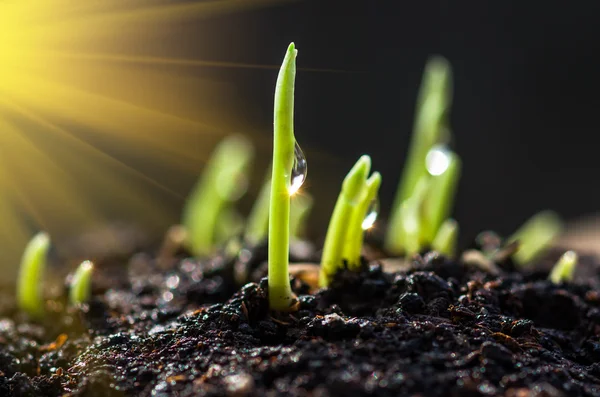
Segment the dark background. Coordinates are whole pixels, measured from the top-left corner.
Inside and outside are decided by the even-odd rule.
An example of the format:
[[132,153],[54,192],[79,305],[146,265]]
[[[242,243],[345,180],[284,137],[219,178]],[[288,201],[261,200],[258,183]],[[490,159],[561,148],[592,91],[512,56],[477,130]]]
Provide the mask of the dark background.
[[[244,37],[228,36],[214,55],[238,62],[230,49],[245,45],[253,46],[242,61],[260,64],[275,64],[279,62],[288,43],[293,40],[299,50],[296,107],[296,137],[305,149],[309,164],[309,189],[319,200],[313,226],[323,231],[343,175],[363,152],[373,157],[373,168],[383,174],[381,197],[384,214],[390,206],[404,160],[413,120],[414,106],[424,64],[430,54],[441,54],[452,63],[454,75],[454,102],[451,113],[451,124],[455,137],[455,149],[463,157],[463,173],[455,212],[466,240],[482,229],[495,229],[504,234],[510,233],[537,210],[552,208],[569,220],[596,212],[600,201],[599,169],[596,143],[600,85],[598,2],[590,1],[475,2],[423,1],[301,1],[228,16],[212,23],[243,23]],[[272,91],[264,88],[272,86],[275,77],[272,71],[249,70],[227,74],[249,100],[247,115],[251,124],[265,127],[265,137],[270,138],[272,113]],[[306,68],[334,69],[334,72],[311,71]]]

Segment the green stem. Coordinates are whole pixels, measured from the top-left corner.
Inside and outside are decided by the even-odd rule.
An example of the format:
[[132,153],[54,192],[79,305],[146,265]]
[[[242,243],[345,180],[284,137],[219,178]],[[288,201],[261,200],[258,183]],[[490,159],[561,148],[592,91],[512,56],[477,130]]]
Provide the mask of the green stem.
[[551,282],[555,284],[559,284],[563,282],[572,281],[574,277],[575,268],[576,268],[578,260],[578,256],[576,252],[572,251],[566,251],[557,262],[551,271],[549,278]]
[[356,207],[352,216],[352,219],[348,228],[348,234],[347,243],[344,248],[344,256],[348,261],[348,265],[351,270],[358,270],[360,267],[360,257],[364,239],[364,234],[363,223],[366,217],[372,202],[376,200],[378,191],[381,184],[381,174],[375,171],[365,182],[364,189],[366,192],[360,202]]
[[453,219],[448,219],[443,222],[431,244],[432,249],[449,258],[454,258],[456,253],[459,231],[458,223]]
[[550,246],[552,242],[560,233],[562,229],[562,223],[557,214],[551,211],[544,211],[535,215],[522,225],[517,232],[507,239],[507,243],[517,241],[519,245],[517,252],[512,256],[515,262],[519,267],[524,267],[538,257]]
[[295,62],[297,52],[293,42],[288,48],[279,73],[276,85],[274,105],[274,138],[273,161],[271,182],[269,226],[268,263],[268,276],[269,302],[271,310],[284,311],[293,310],[295,299],[291,289],[289,275],[289,236],[290,198],[289,190],[291,179],[291,174],[294,158],[294,149],[296,141],[293,130],[294,86],[296,69]]

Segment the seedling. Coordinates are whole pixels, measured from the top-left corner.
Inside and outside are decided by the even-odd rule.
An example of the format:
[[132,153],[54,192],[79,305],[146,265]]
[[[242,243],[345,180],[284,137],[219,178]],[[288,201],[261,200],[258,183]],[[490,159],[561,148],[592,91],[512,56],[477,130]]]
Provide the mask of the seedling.
[[381,176],[378,172],[374,172],[365,182],[363,189],[363,196],[353,212],[350,224],[347,227],[347,233],[346,244],[344,247],[344,257],[347,261],[349,269],[354,270],[358,270],[360,266],[360,255],[364,240],[364,230],[372,227],[376,219],[378,209],[376,208],[377,196],[381,182]]
[[292,197],[290,215],[290,235],[292,241],[297,241],[302,239],[305,236],[307,219],[312,209],[313,204],[313,200],[312,196],[305,192],[301,194],[296,194]]
[[347,238],[348,227],[351,223],[353,215],[365,193],[365,181],[370,170],[371,160],[369,156],[363,154],[360,158],[349,172],[342,183],[342,187],[334,208],[327,231],[322,254],[320,275],[319,280],[320,285],[324,287],[328,285],[335,274],[343,266],[343,255],[344,245],[347,244]]
[[461,166],[461,162],[458,156],[454,153],[444,148],[435,147],[428,153],[426,164],[429,172],[431,176],[426,199],[424,205],[424,221],[422,229],[422,239],[428,244],[432,243],[442,224],[450,215],[452,209],[457,188],[460,177]]
[[423,227],[425,223],[424,214],[424,208],[430,185],[430,179],[425,175],[416,186],[414,194],[401,205],[399,224],[400,228],[400,240],[401,244],[397,244],[398,248],[408,256],[414,255],[422,250],[427,243],[424,239]]
[[83,261],[76,271],[72,279],[70,288],[69,297],[70,303],[75,306],[88,302],[91,296],[91,278],[93,270],[93,263],[90,261]]
[[288,48],[277,78],[274,102],[274,140],[270,198],[268,256],[268,277],[269,299],[270,309],[278,311],[291,311],[295,309],[296,299],[291,289],[289,274],[290,201],[290,196],[296,192],[305,178],[305,174],[299,175],[297,167],[302,166],[305,171],[305,158],[299,158],[301,151],[297,145],[293,130],[294,88],[296,69],[295,63],[297,52],[293,42]]
[[551,211],[544,211],[535,215],[526,222],[517,232],[507,239],[507,243],[518,242],[518,249],[513,255],[513,259],[518,266],[523,267],[527,265],[542,254],[550,245],[555,238],[559,235],[562,229],[562,223],[557,214]]
[[271,171],[270,171],[262,186],[258,196],[255,201],[247,220],[244,236],[246,242],[251,245],[255,245],[266,239],[268,233],[269,223],[270,198],[271,180]]
[[436,251],[449,258],[454,258],[456,253],[459,231],[458,223],[453,219],[448,219],[443,222],[431,244],[431,248]]
[[576,252],[572,251],[566,251],[559,259],[551,271],[549,275],[549,280],[555,284],[559,284],[565,282],[572,281],[574,277],[574,273],[578,262],[578,256]]
[[231,213],[230,205],[241,197],[245,192],[246,188],[248,167],[253,157],[253,147],[247,139],[241,136],[235,135],[225,139],[217,146],[202,175],[189,197],[185,207],[182,222],[188,232],[188,244],[194,255],[205,256],[214,252],[217,244],[234,235],[238,230],[218,230],[219,225],[236,226],[230,222],[236,218]]
[[18,278],[17,295],[17,301],[18,307],[29,315],[34,318],[41,318],[44,314],[44,305],[42,281],[45,270],[47,258],[47,254],[50,246],[50,239],[47,233],[41,231],[31,239],[24,250],[20,266],[20,273]]
[[401,209],[404,202],[414,195],[417,185],[422,178],[428,174],[426,167],[426,157],[430,150],[436,145],[445,143],[450,139],[447,124],[447,116],[451,103],[452,94],[451,83],[451,69],[447,61],[441,57],[436,57],[429,60],[426,66],[418,98],[413,133],[407,158],[391,212],[389,227],[385,243],[386,248],[389,252],[398,254],[403,252],[402,235],[402,218]]

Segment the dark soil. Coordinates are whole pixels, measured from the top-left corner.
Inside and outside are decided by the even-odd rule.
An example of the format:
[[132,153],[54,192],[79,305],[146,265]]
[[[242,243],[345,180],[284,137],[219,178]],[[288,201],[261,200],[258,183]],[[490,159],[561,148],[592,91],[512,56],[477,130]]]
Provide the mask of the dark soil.
[[[451,261],[431,252],[417,257],[401,272],[385,272],[377,259],[365,264],[362,273],[341,272],[329,289],[314,292],[306,277],[292,280],[300,301],[300,310],[288,316],[268,312],[266,279],[260,279],[266,257],[265,246],[242,251],[236,261],[218,256],[202,263],[182,256],[167,270],[150,255],[138,253],[125,263],[99,259],[96,264],[93,301],[79,308],[67,308],[65,295],[49,301],[45,321],[32,324],[14,309],[10,290],[3,301],[0,325],[0,396],[244,396],[248,395],[335,396],[371,395],[376,396],[600,396],[600,267],[590,258],[582,258],[575,284],[553,285],[546,280],[552,258],[525,272],[516,271],[510,260],[498,264],[494,275],[475,266]],[[239,288],[234,281],[234,270],[251,275],[256,281]],[[312,261],[315,253],[309,252],[301,261]]]

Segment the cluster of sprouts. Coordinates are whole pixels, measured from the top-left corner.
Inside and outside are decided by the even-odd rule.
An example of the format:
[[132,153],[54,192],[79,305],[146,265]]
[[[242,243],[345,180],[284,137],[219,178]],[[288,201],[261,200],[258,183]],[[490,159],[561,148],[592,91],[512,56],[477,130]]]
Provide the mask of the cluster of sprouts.
[[[178,228],[187,247],[195,256],[204,257],[214,254],[220,246],[239,247],[242,241],[251,247],[268,239],[268,290],[270,309],[283,312],[295,310],[297,302],[290,285],[289,266],[290,240],[302,238],[307,217],[313,205],[312,196],[298,191],[306,177],[306,161],[294,134],[294,93],[297,50],[292,42],[287,50],[277,78],[274,99],[273,160],[251,212],[245,221],[235,209],[234,203],[245,193],[254,152],[251,142],[242,136],[235,135],[227,138],[218,145],[184,208],[182,226]],[[431,58],[426,67],[418,100],[413,134],[407,158],[391,212],[385,243],[388,254],[410,256],[431,249],[449,257],[456,257],[459,224],[450,217],[461,172],[461,158],[449,148],[452,141],[448,120],[452,96],[450,66],[444,58]],[[362,268],[361,253],[365,232],[377,219],[378,193],[382,178],[378,172],[371,173],[371,157],[362,155],[344,178],[328,227],[322,253],[319,282],[325,288],[340,269],[358,271]],[[45,233],[39,233],[30,242],[24,252],[19,276],[17,298],[19,307],[32,317],[39,318],[45,314],[41,283],[51,238]],[[526,267],[548,248],[561,229],[561,222],[553,212],[545,211],[534,216],[505,242],[518,246],[512,257],[517,266]],[[72,280],[69,297],[71,304],[76,305],[87,302],[91,294],[92,263],[86,260],[77,269]],[[559,260],[548,278],[556,284],[572,280],[577,261],[577,253],[568,250]]]

